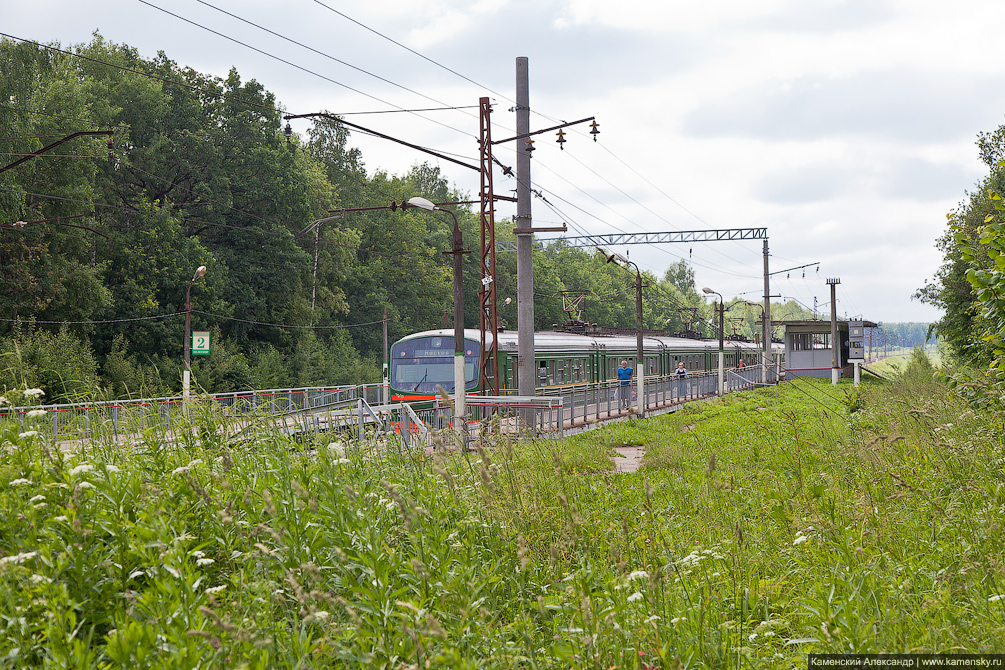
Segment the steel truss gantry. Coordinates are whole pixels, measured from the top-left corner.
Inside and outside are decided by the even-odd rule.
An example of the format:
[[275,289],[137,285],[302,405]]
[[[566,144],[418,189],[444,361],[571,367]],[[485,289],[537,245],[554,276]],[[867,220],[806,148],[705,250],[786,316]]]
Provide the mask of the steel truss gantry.
[[[535,248],[542,248],[547,244],[561,240],[571,247],[612,246],[638,244],[681,243],[715,241],[768,239],[767,228],[737,228],[733,229],[709,229],[703,230],[626,233],[573,236],[540,240],[535,240]],[[496,243],[496,253],[512,252],[516,250],[516,241],[501,241]]]

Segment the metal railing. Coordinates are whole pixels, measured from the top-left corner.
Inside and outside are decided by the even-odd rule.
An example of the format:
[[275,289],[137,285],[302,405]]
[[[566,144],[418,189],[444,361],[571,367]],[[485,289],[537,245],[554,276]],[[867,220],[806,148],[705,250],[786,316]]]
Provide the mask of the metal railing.
[[[9,408],[0,411],[0,429],[16,422],[20,431],[37,430],[57,441],[144,434],[148,430],[169,432],[192,418],[193,405],[177,396],[147,399],[106,401]],[[503,427],[516,429],[533,426],[533,432],[540,435],[561,436],[563,429],[580,421],[602,420],[628,414],[627,406],[637,406],[635,384],[623,388],[616,380],[543,388],[540,395],[528,398],[513,396],[467,396],[469,420],[478,429],[487,418],[499,418]],[[236,425],[248,426],[256,418],[290,416],[296,414],[331,415],[324,425],[344,429],[338,422],[347,407],[361,401],[368,407],[385,407],[387,412],[403,411],[399,405],[382,405],[383,384],[272,389],[203,395],[221,409],[224,417]],[[715,395],[717,391],[717,371],[689,373],[683,380],[672,374],[648,376],[644,379],[645,406],[647,410]],[[436,398],[432,409],[408,410],[413,418],[397,420],[441,429],[451,425],[452,407]],[[727,370],[726,392],[759,386],[763,377],[762,366],[750,366],[740,370]],[[777,383],[779,369],[769,367],[769,383]],[[355,424],[357,429],[368,421],[359,418]],[[29,416],[38,410],[45,411],[43,416]],[[319,418],[315,430],[322,429]],[[391,421],[386,418],[369,421]]]
[[[7,408],[0,412],[0,426],[16,423],[21,431],[36,430],[49,436],[54,440],[69,440],[108,436],[115,438],[123,434],[142,434],[148,430],[169,431],[186,419],[191,419],[192,405],[178,396],[146,399],[106,401]],[[273,389],[203,395],[223,409],[224,415],[232,418],[275,415],[366,397],[378,399],[382,386],[378,385],[366,385]],[[35,417],[30,415],[39,410],[45,411],[44,415]]]

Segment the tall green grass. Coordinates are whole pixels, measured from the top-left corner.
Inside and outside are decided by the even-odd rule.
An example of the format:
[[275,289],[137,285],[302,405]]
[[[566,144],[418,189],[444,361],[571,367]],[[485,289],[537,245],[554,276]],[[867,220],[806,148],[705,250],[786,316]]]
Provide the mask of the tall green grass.
[[[0,469],[0,665],[7,667],[183,668],[460,667],[539,668],[804,667],[807,652],[1000,651],[1005,634],[1001,515],[1005,507],[1005,457],[1000,420],[974,414],[939,385],[927,360],[916,356],[894,383],[853,387],[805,379],[687,407],[672,415],[609,426],[559,442],[514,443],[503,436],[480,442],[474,452],[412,453],[398,444],[333,442],[300,445],[267,431],[245,444],[227,442],[211,407],[202,407],[180,443],[166,443],[152,432],[138,449],[92,445],[84,455],[56,452],[39,437],[7,431]],[[612,473],[613,447],[626,444],[646,447],[642,469],[633,475]]]

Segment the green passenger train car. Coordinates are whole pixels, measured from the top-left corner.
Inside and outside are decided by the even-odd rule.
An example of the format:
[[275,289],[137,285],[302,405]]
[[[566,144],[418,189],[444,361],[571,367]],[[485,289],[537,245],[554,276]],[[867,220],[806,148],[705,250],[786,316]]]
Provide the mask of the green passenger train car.
[[[553,392],[567,386],[613,380],[621,361],[625,360],[636,371],[637,339],[631,335],[595,336],[549,331],[535,332],[535,364],[537,393]],[[441,388],[448,393],[454,392],[454,347],[453,330],[443,329],[415,333],[394,343],[390,352],[390,385],[392,401],[416,401],[431,400]],[[718,341],[646,336],[642,339],[645,376],[671,375],[676,369],[682,360],[690,373],[716,370],[718,365]],[[517,332],[500,332],[498,346],[500,389],[503,394],[513,394],[517,386]],[[478,329],[465,329],[465,384],[468,395],[480,393],[478,366],[480,354],[480,337]],[[725,368],[736,368],[742,360],[746,366],[761,362],[761,347],[755,343],[726,341],[725,346]],[[781,345],[774,345],[775,359],[781,357]]]

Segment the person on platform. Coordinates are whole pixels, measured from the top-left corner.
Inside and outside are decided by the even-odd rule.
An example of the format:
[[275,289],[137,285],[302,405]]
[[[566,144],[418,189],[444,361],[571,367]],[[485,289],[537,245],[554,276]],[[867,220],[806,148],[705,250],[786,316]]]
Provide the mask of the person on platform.
[[683,361],[680,361],[674,374],[678,381],[678,398],[683,399],[686,395],[686,379],[688,374]]
[[630,407],[631,403],[631,389],[630,385],[633,374],[633,369],[628,367],[627,360],[621,360],[621,366],[617,371],[617,378],[619,382],[619,407],[626,409]]

